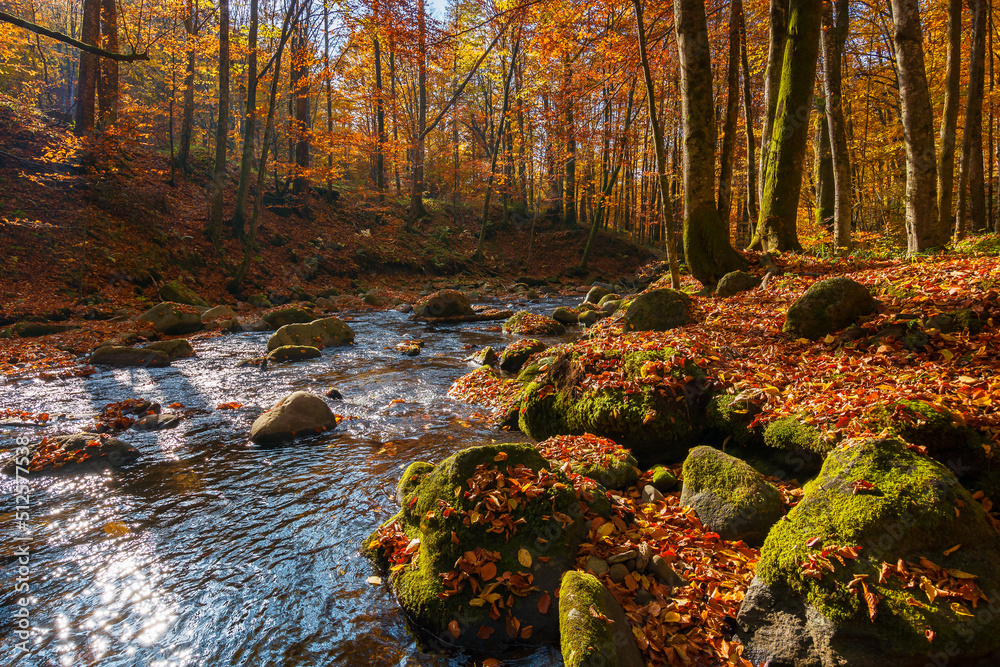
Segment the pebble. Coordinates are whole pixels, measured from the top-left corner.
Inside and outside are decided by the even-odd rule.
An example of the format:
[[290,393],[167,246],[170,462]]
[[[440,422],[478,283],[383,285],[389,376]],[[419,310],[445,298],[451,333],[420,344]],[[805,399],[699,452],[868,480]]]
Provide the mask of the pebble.
[[677,587],[685,585],[685,581],[676,573],[667,561],[657,554],[652,557],[650,565],[650,569],[662,583],[673,587]]
[[630,549],[630,550],[610,556],[607,560],[608,564],[612,565],[625,562],[636,557],[638,553],[638,551],[634,549]]
[[636,570],[641,572],[645,571],[653,555],[652,547],[646,542],[641,542],[637,550],[638,554],[636,558]]
[[587,570],[597,576],[601,575],[609,571],[609,564],[604,560],[592,555],[588,559],[586,565]]
[[645,486],[642,493],[642,503],[646,504],[656,502],[662,501],[664,497],[662,493],[650,484]]
[[629,574],[628,568],[622,563],[618,563],[611,566],[609,572],[609,576],[614,583],[622,583],[627,575]]
[[644,589],[639,589],[635,594],[635,603],[640,606],[644,606],[653,600],[652,594],[648,591]]

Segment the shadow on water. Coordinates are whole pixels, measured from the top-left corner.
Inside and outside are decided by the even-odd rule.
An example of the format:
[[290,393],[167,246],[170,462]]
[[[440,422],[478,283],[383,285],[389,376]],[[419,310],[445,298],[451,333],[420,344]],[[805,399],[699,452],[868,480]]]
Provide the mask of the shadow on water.
[[[359,315],[349,322],[357,334],[354,347],[327,350],[315,362],[236,369],[237,360],[260,355],[269,334],[248,333],[194,341],[197,356],[161,369],[103,370],[88,378],[0,386],[0,406],[71,416],[31,436],[83,430],[106,403],[134,397],[184,405],[180,427],[162,432],[127,432],[121,437],[142,451],[141,462],[130,470],[71,478],[33,480],[31,487],[31,653],[22,664],[151,666],[222,665],[463,665],[466,656],[421,652],[389,591],[366,583],[374,568],[357,553],[362,540],[397,509],[393,491],[403,469],[415,460],[438,461],[458,449],[487,441],[523,437],[489,430],[468,417],[479,409],[447,399],[449,384],[471,369],[461,360],[475,349],[508,343],[495,322],[431,327],[392,311]],[[333,409],[346,418],[334,432],[273,448],[255,447],[246,440],[252,420],[284,394],[296,390],[322,392],[335,385],[346,398]],[[0,654],[14,656],[12,585],[0,597]],[[557,650],[541,649],[508,665],[548,665],[559,661]],[[426,342],[418,357],[403,357],[392,347],[410,337]],[[10,545],[16,525],[0,509],[0,542]],[[540,313],[571,302],[561,298],[527,306]],[[9,545],[0,554],[5,581],[14,570]],[[3,477],[0,492],[12,507],[14,482]],[[216,410],[220,402],[241,402],[239,410]],[[25,434],[0,431],[4,441]]]

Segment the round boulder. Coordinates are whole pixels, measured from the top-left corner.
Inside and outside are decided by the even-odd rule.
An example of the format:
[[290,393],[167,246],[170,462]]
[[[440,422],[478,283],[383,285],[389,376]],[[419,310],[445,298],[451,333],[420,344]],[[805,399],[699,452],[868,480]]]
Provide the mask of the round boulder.
[[502,327],[503,332],[509,334],[534,335],[561,335],[565,333],[565,328],[562,324],[550,317],[526,311],[519,311],[505,321]]
[[278,329],[270,338],[267,345],[269,351],[285,345],[305,345],[318,348],[342,346],[353,343],[354,333],[352,329],[340,319],[335,317],[331,317],[304,323],[287,324]]
[[250,440],[257,444],[274,444],[324,432],[337,426],[337,419],[328,405],[321,397],[302,391],[297,391],[282,398],[271,408],[260,415],[251,427]]
[[783,331],[796,337],[814,340],[855,323],[860,317],[874,313],[879,305],[864,285],[845,277],[836,277],[819,281],[810,286],[789,308],[786,315]]
[[675,290],[663,288],[646,291],[637,296],[625,312],[623,323],[623,331],[665,331],[695,322],[690,312],[691,300],[687,294]]
[[739,293],[752,290],[760,286],[762,280],[747,272],[738,270],[725,274],[718,282],[715,292],[715,296],[724,298],[732,296]]
[[321,351],[315,347],[302,345],[287,345],[273,349],[267,356],[268,360],[274,362],[294,362],[307,360],[321,357]]
[[163,302],[151,308],[137,317],[137,321],[149,321],[157,332],[166,335],[180,335],[194,332],[200,330],[202,326],[200,313],[197,307],[173,302]]
[[162,300],[166,302],[172,302],[190,305],[198,307],[208,307],[209,303],[190,288],[180,282],[175,280],[163,284],[159,290],[159,295]]
[[101,365],[119,368],[132,367],[164,367],[170,365],[170,356],[162,350],[111,345],[105,345],[95,349],[91,356],[90,363],[94,365]]
[[645,662],[632,634],[631,625],[623,609],[609,590],[593,575],[577,571],[568,571],[563,575],[560,588],[559,611],[560,646],[565,667],[596,667],[601,666],[642,667]]
[[519,340],[507,346],[504,350],[500,357],[499,365],[502,370],[512,373],[517,373],[528,359],[532,355],[545,350],[547,346],[539,340],[528,338]]
[[465,294],[458,290],[446,289],[430,295],[414,307],[414,316],[418,318],[463,318],[475,316],[475,312]]
[[623,489],[635,483],[638,479],[637,461],[629,451],[611,440],[587,433],[579,436],[554,436],[537,444],[536,447],[543,456],[560,466],[566,462],[570,463],[572,472],[590,477],[608,489]]
[[288,307],[268,313],[263,316],[263,320],[273,329],[279,329],[285,325],[297,323],[307,323],[312,322],[314,318],[312,314],[304,309],[299,307]]
[[150,350],[157,350],[166,353],[170,359],[186,358],[194,356],[195,352],[190,342],[184,339],[173,339],[171,340],[157,341],[146,345],[143,349]]

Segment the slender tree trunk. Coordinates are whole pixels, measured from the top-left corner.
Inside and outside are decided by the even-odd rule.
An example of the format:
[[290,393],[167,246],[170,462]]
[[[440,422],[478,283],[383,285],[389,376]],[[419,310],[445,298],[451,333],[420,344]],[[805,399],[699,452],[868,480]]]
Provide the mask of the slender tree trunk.
[[384,152],[386,141],[384,103],[382,84],[382,70],[380,44],[377,35],[373,41],[375,68],[376,106],[377,141],[375,159],[376,185],[379,203],[383,203],[385,199],[385,185]]
[[815,217],[816,223],[828,228],[832,228],[835,209],[834,171],[826,103],[824,96],[817,96],[817,110],[814,120],[814,168],[815,198],[816,202]]
[[[730,271],[747,268],[746,260],[733,249],[719,216],[715,196],[715,130],[711,63],[704,0],[674,0],[675,30],[680,65],[682,116],[684,129],[683,174],[684,196],[684,224],[683,237],[686,262],[693,277],[706,286],[714,286],[721,277]],[[661,169],[664,191],[666,187],[665,163]],[[668,234],[668,249],[673,243],[673,238]]]
[[296,169],[293,184],[293,193],[299,196],[301,206],[306,207],[308,202],[309,180],[307,173],[310,165],[309,114],[310,85],[309,80],[309,60],[310,56],[308,34],[310,21],[309,4],[296,21],[295,35],[292,44],[291,83],[294,100],[294,121],[295,135],[294,150]]
[[960,89],[962,69],[961,49],[962,43],[962,0],[948,0],[948,51],[944,91],[945,95],[940,133],[938,162],[937,167],[937,195],[938,213],[936,236],[936,243],[943,244],[950,237],[952,230],[952,212],[955,158],[955,150],[957,138],[957,123],[960,99]]
[[756,237],[751,245],[760,242],[765,250],[794,251],[802,250],[797,235],[797,218],[805,152],[809,131],[808,121],[812,104],[820,37],[822,0],[791,0],[781,80],[771,138],[765,153],[764,188]]
[[256,101],[258,82],[257,66],[258,12],[258,0],[250,0],[250,22],[248,39],[247,94],[240,170],[235,209],[231,222],[233,235],[239,239],[244,233],[250,181],[254,150],[254,139],[256,115]]
[[577,222],[576,195],[576,137],[574,123],[572,80],[572,74],[568,51],[564,57],[564,86],[563,101],[565,105],[565,122],[563,130],[566,134],[566,159],[564,169],[565,176],[564,181],[563,198],[564,224],[570,228],[575,227]]
[[834,196],[833,233],[834,247],[840,249],[851,249],[851,170],[842,93],[842,63],[844,47],[849,30],[849,0],[836,0],[824,4],[822,44],[824,71],[824,89],[826,100],[826,115],[828,126],[833,174]]
[[894,46],[897,65],[906,155],[906,223],[908,252],[912,254],[924,251],[938,244],[937,223],[936,167],[932,109],[930,103],[924,61],[918,0],[892,0],[892,11],[894,26]]
[[746,42],[746,32],[745,19],[741,0],[734,0],[734,9],[738,7],[738,12],[740,24],[740,45],[743,82],[744,121],[747,145],[747,156],[746,160],[747,172],[747,211],[751,220],[756,221],[758,213],[757,198],[758,189],[757,166],[755,154],[753,95],[751,82],[752,76],[749,65]]
[[[95,95],[99,66],[99,56],[81,51],[79,57],[79,66],[75,120],[75,131],[79,136],[92,132],[95,126]],[[98,47],[100,40],[100,20],[101,0],[84,0],[83,7],[82,30],[81,41]]]
[[[112,126],[117,122],[119,102],[119,62],[109,58],[101,58],[100,63],[100,73],[97,87],[99,116],[98,126],[102,129],[106,129]],[[101,0],[100,13],[101,17],[102,48],[115,53],[119,52],[118,35],[117,4],[115,0]]]
[[208,235],[215,246],[217,253],[221,252],[221,232],[223,212],[223,196],[228,174],[226,165],[229,109],[229,71],[230,67],[229,40],[229,11],[228,0],[220,0],[219,14],[219,102],[215,159],[208,230]]
[[195,78],[197,45],[196,40],[199,31],[198,14],[198,4],[193,0],[188,0],[186,16],[184,22],[189,44],[184,83],[184,91],[180,138],[176,161],[177,165],[183,172],[187,172],[193,132],[193,122],[195,102]]
[[332,83],[333,74],[330,70],[329,58],[330,48],[329,4],[324,0],[324,61],[326,104],[326,123],[328,147],[327,152],[326,197],[327,206],[332,205],[333,201],[333,149],[332,144],[333,126]]
[[764,112],[758,173],[758,201],[763,201],[765,164],[771,148],[772,130],[776,113],[786,47],[789,5],[789,0],[770,0],[769,23],[769,47],[767,65],[765,76],[764,105]]
[[732,207],[732,190],[740,96],[739,81],[740,51],[740,19],[742,15],[742,7],[741,0],[732,0],[730,5],[729,28],[729,51],[727,68],[727,90],[726,107],[720,161],[720,178],[718,192],[718,212],[728,237]]
[[[966,102],[962,148],[962,159],[959,180],[959,193],[958,220],[955,231],[955,241],[962,239],[969,230],[967,215],[969,198],[973,200],[974,213],[979,214],[979,219],[973,218],[973,229],[983,222],[982,218],[985,208],[983,196],[981,146],[982,140],[982,106],[984,90],[984,79],[986,24],[986,10],[984,0],[975,0],[973,11],[972,40],[969,67],[969,83]],[[975,165],[977,158],[976,145],[979,145],[978,172]],[[974,183],[971,177],[978,173],[979,183]]]
[[424,154],[427,102],[426,83],[427,47],[425,13],[425,0],[417,0],[418,26],[418,96],[417,125],[412,150],[412,169],[410,215],[410,220],[415,221],[426,216],[426,211],[423,202],[424,178]]

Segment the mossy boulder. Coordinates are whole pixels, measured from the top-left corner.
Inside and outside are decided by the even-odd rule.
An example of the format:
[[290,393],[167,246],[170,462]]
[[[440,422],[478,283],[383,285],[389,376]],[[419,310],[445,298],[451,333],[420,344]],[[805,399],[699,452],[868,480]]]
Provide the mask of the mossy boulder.
[[730,297],[743,292],[753,290],[759,286],[763,280],[747,272],[738,270],[725,274],[719,281],[715,290],[715,296],[722,298]]
[[308,311],[300,307],[292,306],[267,313],[263,315],[263,320],[273,329],[277,330],[286,325],[300,323],[308,323],[314,321],[314,316]]
[[195,355],[194,349],[190,342],[185,339],[172,339],[170,340],[156,341],[146,345],[143,349],[152,350],[158,350],[167,354],[170,359],[188,358]]
[[507,334],[536,335],[563,335],[566,330],[563,324],[550,317],[526,311],[519,311],[505,321],[502,327],[503,332]]
[[570,667],[642,667],[645,663],[631,631],[631,626],[621,606],[607,588],[593,575],[577,571],[568,571],[563,575],[560,588],[559,611],[560,646],[564,665]]
[[237,317],[237,313],[231,308],[225,305],[218,305],[202,312],[201,317],[202,322],[205,323],[215,320],[226,319],[231,319]]
[[752,547],[761,545],[770,529],[782,516],[782,497],[777,488],[745,462],[708,446],[700,446],[691,450],[683,465],[683,487],[680,504],[692,507],[704,526],[727,540],[742,540]]
[[536,339],[520,339],[519,340],[507,346],[499,357],[499,365],[502,370],[512,373],[517,373],[523,366],[531,355],[544,351],[547,347],[544,343]]
[[[28,470],[27,475],[68,474],[100,472],[110,469],[117,469],[134,463],[140,456],[140,452],[135,448],[120,440],[104,434],[83,432],[77,434],[47,437],[29,446],[26,458],[15,451],[16,456],[9,457],[0,469],[3,474],[14,476],[18,465]],[[23,472],[18,475],[23,478]]]
[[453,318],[460,319],[474,316],[475,312],[465,294],[458,290],[446,289],[432,294],[414,306],[413,315],[418,318]]
[[584,300],[584,303],[598,304],[602,298],[611,293],[610,289],[601,285],[594,285],[588,292]]
[[206,308],[211,305],[202,297],[189,287],[176,280],[163,284],[159,289],[159,295],[162,300],[166,302],[173,302],[185,304],[193,306]]
[[143,321],[151,323],[155,330],[159,333],[167,335],[181,335],[197,331],[202,328],[200,313],[197,307],[173,302],[163,302],[151,308],[137,317],[137,321]]
[[[630,449],[638,460],[646,462],[681,460],[704,425],[704,402],[708,399],[710,390],[703,371],[691,360],[681,358],[671,347],[653,351],[622,351],[591,348],[575,348],[561,351],[525,388],[518,422],[522,431],[536,440],[544,440],[555,435],[578,435],[589,433],[609,438]],[[604,372],[620,377],[618,381],[592,382],[587,380]]]
[[552,318],[564,325],[570,325],[577,324],[579,319],[580,310],[575,308],[559,307],[552,312]]
[[763,427],[754,423],[756,418],[761,412],[761,408],[756,403],[733,394],[720,394],[712,398],[709,402],[707,410],[708,426],[718,433],[725,441],[727,440],[740,447],[751,447],[763,444]]
[[267,345],[269,351],[285,345],[305,345],[320,348],[341,346],[353,343],[354,333],[352,329],[340,319],[335,317],[314,320],[306,323],[287,324],[278,329],[270,338]]
[[536,447],[543,456],[559,467],[568,461],[572,472],[589,477],[608,489],[623,489],[636,483],[638,479],[637,461],[629,451],[608,438],[599,437],[592,434],[585,434],[576,436],[555,436],[537,444]]
[[659,491],[664,493],[673,490],[676,486],[678,481],[676,476],[670,468],[662,465],[656,465],[651,470],[651,484]]
[[273,362],[294,362],[307,360],[321,357],[321,351],[316,347],[301,345],[287,345],[272,349],[266,357]]
[[[828,665],[922,667],[928,664],[994,664],[1000,648],[1000,537],[981,506],[946,467],[892,439],[853,441],[829,454],[818,477],[805,486],[803,499],[771,530],[762,549],[755,576],[738,616],[760,654],[772,656],[771,665],[824,666]],[[990,601],[979,598],[976,609],[970,603],[980,590]],[[949,592],[963,589],[968,597],[951,597]],[[940,651],[945,662],[933,662]]]
[[613,301],[620,301],[621,297],[617,294],[613,293],[610,293],[603,296],[597,303],[599,307]]
[[387,573],[395,596],[415,626],[451,645],[457,644],[479,650],[495,651],[512,642],[545,643],[558,639],[558,617],[555,596],[563,573],[574,567],[578,545],[585,534],[586,506],[571,481],[528,444],[501,443],[469,448],[453,454],[429,471],[425,465],[409,468],[400,483],[401,511],[366,540],[361,551]]
[[90,357],[90,363],[94,365],[100,365],[118,368],[135,367],[143,367],[156,368],[170,365],[170,356],[165,352],[160,350],[145,348],[136,348],[125,346],[106,345],[96,348]]
[[499,357],[495,349],[491,346],[487,346],[469,356],[465,360],[477,366],[494,366],[498,361]]
[[874,313],[879,305],[864,285],[845,277],[837,277],[819,281],[810,286],[788,309],[782,330],[797,338],[817,339],[855,323],[860,317]]
[[691,314],[691,298],[682,292],[670,289],[656,289],[641,293],[635,298],[625,312],[623,326],[623,331],[665,331],[692,323],[694,319]]

